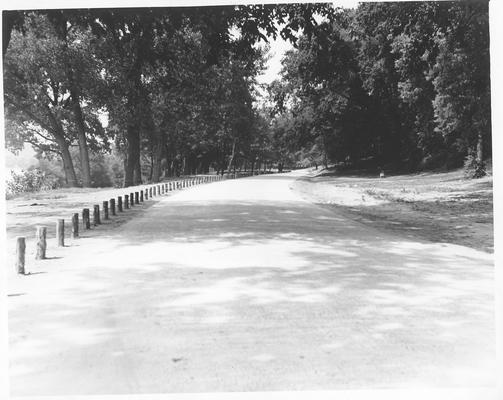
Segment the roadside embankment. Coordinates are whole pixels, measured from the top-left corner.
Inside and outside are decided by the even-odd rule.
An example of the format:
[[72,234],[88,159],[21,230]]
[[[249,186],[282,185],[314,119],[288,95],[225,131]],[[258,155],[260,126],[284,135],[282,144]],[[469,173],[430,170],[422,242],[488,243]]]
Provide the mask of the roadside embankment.
[[351,218],[372,226],[402,234],[407,237],[416,237],[424,240],[457,244],[489,252],[494,252],[493,227],[493,188],[491,176],[472,180],[464,179],[462,170],[438,173],[433,172],[390,176],[381,179],[377,174],[367,174],[360,172],[352,172],[339,173],[331,171],[324,171],[310,177],[302,178],[292,183],[292,189],[298,191],[304,198],[321,205],[335,208]]

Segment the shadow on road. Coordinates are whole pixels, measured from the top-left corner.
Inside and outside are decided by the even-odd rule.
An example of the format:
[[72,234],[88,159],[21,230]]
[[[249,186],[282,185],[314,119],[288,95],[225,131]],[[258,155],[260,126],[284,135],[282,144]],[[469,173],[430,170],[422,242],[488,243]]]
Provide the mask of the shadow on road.
[[[37,393],[66,394],[42,367],[55,348],[62,347],[69,364],[79,364],[78,357],[92,354],[97,346],[106,350],[106,357],[125,365],[108,371],[110,381],[122,377],[115,386],[99,379],[90,365],[77,377],[62,371],[58,378],[72,376],[73,393],[115,393],[143,391],[129,388],[123,380],[130,362],[142,379],[140,387],[147,391],[191,391],[191,386],[175,364],[160,360],[182,360],[177,366],[192,361],[193,374],[207,377],[202,390],[331,389],[345,387],[387,387],[416,381],[438,386],[466,385],[466,375],[478,385],[493,380],[480,360],[491,359],[493,352],[493,300],[491,287],[493,279],[490,256],[461,247],[413,241],[385,234],[322,208],[301,202],[270,203],[266,202],[176,202],[174,198],[169,206],[156,204],[143,217],[129,221],[120,232],[104,231],[98,237],[107,244],[88,264],[76,265],[75,276],[56,293],[50,293],[36,306],[36,340],[25,342],[16,355],[12,374],[14,394],[23,394],[23,381],[39,375],[45,384]],[[226,380],[214,380],[227,369],[210,366],[227,364],[246,368],[248,387]],[[17,333],[28,315],[20,309],[9,316],[10,328]],[[128,346],[128,338],[139,331],[149,332],[147,337]],[[163,367],[162,373],[173,378],[168,382],[150,371],[160,363]],[[295,374],[271,373],[286,366],[299,372]],[[117,348],[129,348],[127,356]],[[95,382],[92,390],[86,386],[89,381]],[[14,347],[22,340],[16,335]]]

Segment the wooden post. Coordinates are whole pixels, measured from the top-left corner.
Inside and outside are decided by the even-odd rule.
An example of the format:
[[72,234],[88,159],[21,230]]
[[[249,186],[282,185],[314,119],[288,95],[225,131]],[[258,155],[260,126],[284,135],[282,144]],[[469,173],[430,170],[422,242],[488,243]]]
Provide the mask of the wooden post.
[[124,195],[124,209],[129,209],[129,195]]
[[161,188],[162,190],[161,185],[157,185],[157,191],[158,195],[161,195]]
[[78,213],[74,213],[72,216],[72,239],[75,239],[79,237],[79,215]]
[[104,220],[108,220],[109,218],[109,214],[108,201],[103,201],[102,206],[103,204],[103,216]]
[[90,219],[90,211],[88,208],[84,208],[82,212],[82,217],[83,225],[84,229],[89,229],[91,228]]
[[139,204],[139,193],[137,190],[134,194],[135,198],[134,196],[135,200],[135,204]]
[[100,209],[99,205],[94,205],[93,212],[93,225],[96,226],[100,224],[101,224],[100,215]]
[[110,203],[110,207],[111,215],[114,216],[116,215],[115,200],[116,199],[110,199],[109,202]]
[[153,191],[152,187],[149,187],[149,195],[151,199],[153,196]]
[[117,206],[118,208],[118,212],[123,212],[123,207],[122,196],[118,196],[117,200],[118,200]]
[[57,222],[56,228],[56,232],[57,242],[59,247],[64,247],[64,219],[58,219]]
[[130,206],[133,207],[135,203],[134,198],[134,193],[132,192],[131,191],[129,200],[130,202]]
[[16,237],[16,269],[18,274],[25,274],[25,254],[26,246],[25,237]]
[[143,189],[141,189],[139,195],[140,193],[140,202],[144,202],[144,193]]
[[148,188],[146,188],[145,191],[145,200],[148,200],[149,196],[148,192]]
[[45,226],[37,226],[36,229],[36,239],[37,241],[36,246],[36,250],[35,259],[45,259],[46,257],[46,246],[47,248],[46,239],[46,234],[47,230]]

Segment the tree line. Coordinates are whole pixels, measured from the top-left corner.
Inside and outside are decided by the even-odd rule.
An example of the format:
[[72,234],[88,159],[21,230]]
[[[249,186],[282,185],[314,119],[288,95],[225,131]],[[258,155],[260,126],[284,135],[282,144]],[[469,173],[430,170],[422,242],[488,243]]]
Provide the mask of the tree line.
[[[372,163],[381,168],[431,168],[441,166],[455,167],[465,163],[472,176],[482,176],[491,153],[488,14],[488,2],[470,1],[462,2],[362,3],[354,10],[335,8],[330,4],[251,5],[214,7],[3,11],[3,54],[6,145],[13,152],[28,144],[35,148],[40,160],[60,159],[67,186],[95,186],[104,156],[114,159],[114,171],[125,187],[148,181],[156,182],[168,175],[206,173],[212,168],[219,173],[242,165],[252,169],[267,165],[335,163],[356,166]],[[267,87],[267,102],[258,101],[256,76],[264,69],[268,48],[260,45],[279,35],[295,45],[284,57],[282,77]]]
[[[93,155],[114,150],[123,162],[123,186],[129,186],[146,180],[157,181],[165,174],[205,172],[211,166],[220,172],[245,162],[251,165],[273,161],[274,157],[265,141],[264,117],[255,104],[256,77],[264,63],[264,50],[256,44],[278,35],[294,41],[296,31],[310,32],[316,24],[313,15],[329,15],[333,10],[326,4],[298,5],[287,5],[75,10],[41,10],[4,12],[4,39],[3,48],[6,131],[7,147],[18,151],[26,142],[36,148],[41,158],[56,157],[62,160],[67,186],[92,186],[91,172]],[[108,115],[108,126],[103,128],[102,115]]]
[[485,174],[487,161],[491,156],[491,123],[488,1],[361,3],[355,10],[339,10],[332,20],[323,22],[311,36],[302,36],[296,49],[289,52],[283,60],[282,80],[276,81],[269,89],[270,104],[276,140],[291,159],[314,163],[336,162],[343,165],[412,170],[444,167],[451,168],[465,165],[470,176],[479,177]]

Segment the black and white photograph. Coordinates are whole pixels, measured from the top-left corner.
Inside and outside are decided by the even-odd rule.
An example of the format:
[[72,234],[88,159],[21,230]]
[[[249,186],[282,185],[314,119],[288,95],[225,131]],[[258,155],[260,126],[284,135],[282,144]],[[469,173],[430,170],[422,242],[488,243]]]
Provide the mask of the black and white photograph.
[[488,0],[427,1],[241,2],[196,1],[182,2],[22,2],[2,5],[2,188],[1,349],[1,394],[9,398],[103,398],[112,394],[119,399],[224,398],[456,399],[501,400],[501,301],[497,271],[502,200],[497,181],[501,168],[502,107],[495,89],[503,64],[495,55],[503,8]]

